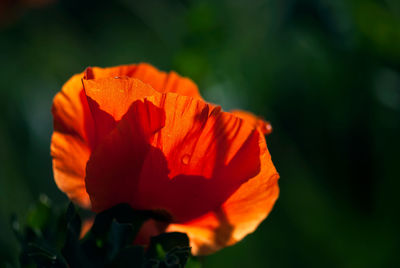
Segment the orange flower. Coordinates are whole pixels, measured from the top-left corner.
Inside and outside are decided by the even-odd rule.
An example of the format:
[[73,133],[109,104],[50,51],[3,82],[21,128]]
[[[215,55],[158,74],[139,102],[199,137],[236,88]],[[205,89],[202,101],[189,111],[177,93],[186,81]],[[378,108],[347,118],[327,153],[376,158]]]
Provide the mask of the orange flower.
[[58,186],[73,201],[96,212],[102,211],[120,203],[129,203],[134,209],[149,210],[165,210],[172,216],[172,223],[167,225],[149,221],[144,224],[138,239],[144,241],[162,231],[180,231],[189,234],[193,254],[208,254],[240,240],[249,233],[253,232],[270,211],[278,196],[279,190],[277,182],[279,177],[272,163],[263,134],[271,131],[269,124],[247,112],[237,111],[230,113],[221,111],[220,107],[205,102],[201,97],[195,83],[174,73],[164,73],[147,64],[140,64],[108,68],[89,68],[83,73],[73,76],[56,96],[53,103],[54,129],[51,146],[54,176]]

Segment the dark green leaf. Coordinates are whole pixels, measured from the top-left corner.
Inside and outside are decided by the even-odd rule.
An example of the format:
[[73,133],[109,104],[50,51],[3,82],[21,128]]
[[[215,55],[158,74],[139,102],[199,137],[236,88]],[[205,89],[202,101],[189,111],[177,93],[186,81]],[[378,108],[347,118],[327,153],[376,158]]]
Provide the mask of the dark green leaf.
[[53,267],[68,268],[69,266],[63,256],[51,248],[46,246],[33,243],[29,243],[26,249],[26,250],[23,254],[28,258],[32,259],[37,266],[41,267]]
[[157,260],[160,261],[158,266],[154,267],[184,267],[190,255],[189,239],[187,235],[183,233],[175,232],[165,233],[155,237],[152,237],[147,254],[149,260],[149,264],[152,263],[156,264]]
[[167,252],[175,248],[176,247],[180,247],[182,248],[189,247],[189,240],[188,236],[184,233],[175,232],[171,232],[169,233],[164,233],[157,236],[151,238],[150,246],[149,247],[148,254],[150,254],[150,256],[156,256],[157,254],[156,245],[159,244],[162,246],[163,250]]
[[109,250],[108,254],[110,254],[111,258],[115,256],[120,250],[127,246],[130,246],[134,240],[136,233],[132,224],[122,223],[118,223],[118,222],[114,220],[111,225],[109,236],[110,249]]
[[130,267],[134,268],[135,267],[139,268],[144,267],[145,263],[145,259],[144,248],[141,246],[128,246],[120,251],[117,255],[112,262],[109,267],[117,268]]

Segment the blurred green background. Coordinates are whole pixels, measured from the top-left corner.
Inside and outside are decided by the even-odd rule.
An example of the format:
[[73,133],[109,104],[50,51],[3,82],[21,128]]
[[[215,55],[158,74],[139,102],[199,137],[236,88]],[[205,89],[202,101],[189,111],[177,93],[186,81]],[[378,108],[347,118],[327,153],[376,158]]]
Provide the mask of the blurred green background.
[[163,70],[173,70],[190,77],[199,85],[202,95],[208,100],[222,105],[224,109],[243,108],[263,116],[272,123],[275,132],[266,138],[273,160],[280,174],[281,195],[272,212],[256,232],[237,244],[204,259],[205,267],[395,267],[400,261],[399,201],[400,179],[399,173],[400,125],[400,0],[246,0],[200,1],[192,0],[170,1],[128,1],[28,0],[2,1],[0,5],[0,259],[0,264],[15,259],[17,245],[10,228],[10,213],[24,214],[41,193],[46,193],[57,205],[68,202],[53,182],[49,146],[52,129],[51,105],[53,97],[69,77],[89,66],[109,66],[147,61]]

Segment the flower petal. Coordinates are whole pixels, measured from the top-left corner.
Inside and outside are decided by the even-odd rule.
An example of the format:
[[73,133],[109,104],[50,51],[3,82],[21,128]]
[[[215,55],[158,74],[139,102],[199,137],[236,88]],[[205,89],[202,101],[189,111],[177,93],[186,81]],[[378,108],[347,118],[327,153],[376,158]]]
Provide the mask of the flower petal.
[[[128,202],[136,209],[167,210],[172,216],[174,221],[181,222],[193,219],[217,208],[248,179],[255,176],[260,171],[259,146],[259,133],[249,124],[229,113],[221,112],[219,108],[213,108],[210,113],[210,106],[203,101],[171,93],[155,95],[147,98],[142,110],[131,108],[117,126],[92,155],[88,163],[86,182],[88,191],[95,211],[101,211],[121,202]],[[162,128],[153,137],[138,135],[147,124],[155,124],[151,129]],[[162,117],[157,110],[163,111]],[[157,106],[156,110],[150,104]]]
[[178,74],[172,71],[168,73],[160,71],[151,65],[144,63],[136,65],[123,65],[115,67],[107,68],[92,67],[87,69],[86,74],[86,79],[93,79],[109,77],[110,78],[128,76],[126,77],[136,78],[147,84],[148,84],[156,90],[162,93],[167,92],[174,92],[186,96],[201,98],[198,88],[192,80],[188,78],[179,76]]
[[93,114],[94,109],[97,103],[99,108],[112,116],[115,121],[119,121],[129,108],[134,101],[149,96],[151,96],[157,93],[152,87],[137,79],[133,79],[128,77],[110,77],[106,78],[101,78],[88,80],[84,79],[83,83],[86,95],[93,101],[88,103]]
[[88,104],[94,120],[95,134],[95,145],[99,144],[103,138],[107,136],[115,127],[117,123],[127,111],[134,101],[158,93],[153,88],[137,79],[133,79],[128,77],[119,77],[111,78],[103,78],[87,80],[83,80],[84,89],[87,97]]
[[[137,65],[129,65],[107,68],[88,68],[84,73],[73,76],[63,87],[62,91],[58,93],[54,99],[52,111],[54,118],[54,133],[52,137],[51,152],[53,159],[53,170],[56,183],[60,189],[64,192],[75,202],[87,208],[90,206],[90,201],[85,189],[85,167],[91,151],[100,140],[115,127],[115,120],[119,120],[126,111],[133,100],[153,94],[152,86],[161,91],[171,91],[190,96],[201,98],[196,85],[189,78],[183,78],[172,72],[168,74],[160,71],[148,64],[141,64]],[[105,87],[105,93],[100,81],[95,81],[99,78],[106,78],[114,80],[124,80],[123,85],[126,81],[125,76],[138,78],[151,86],[145,86],[140,81],[134,80],[140,85],[128,90],[126,86],[118,89],[125,89],[124,93],[117,91],[108,83],[109,87]],[[96,106],[97,102],[102,104],[105,109],[113,115],[113,119]],[[87,99],[83,90],[82,79],[85,84],[85,88],[90,98]],[[107,106],[108,97],[112,97],[115,93],[113,100],[116,101]],[[96,128],[91,114],[96,115]],[[94,86],[101,90],[95,93]],[[97,99],[95,104],[89,99]],[[122,79],[113,79],[118,76]],[[104,79],[103,83],[108,84]],[[91,108],[89,109],[88,100]]]
[[217,208],[243,183],[258,173],[260,168],[258,137],[259,133],[250,125],[233,115],[228,113],[222,112],[220,108],[211,106],[203,101],[169,93],[163,95],[161,99],[154,98],[154,103],[163,108],[166,114],[165,126],[155,135],[152,145],[161,150],[169,166],[162,169],[169,171],[168,178],[163,178],[159,172],[153,169],[162,160],[149,155],[144,162],[140,182],[138,186],[141,205],[146,208],[159,209],[165,209],[171,213],[175,221],[180,222],[195,218]]
[[[162,150],[168,161],[168,167],[170,171],[169,177],[172,178],[180,174],[187,175],[198,175],[210,179],[219,175],[222,171],[226,173],[225,167],[238,156],[238,152],[250,147],[243,146],[252,136],[253,140],[258,135],[254,133],[254,127],[241,119],[229,113],[222,112],[220,107],[215,107],[202,101],[174,94],[166,94],[160,99],[155,99],[154,102],[158,106],[163,108],[166,114],[166,119],[165,126],[158,134],[153,146]],[[245,162],[243,170],[250,170],[253,177],[259,169],[258,153],[255,157],[250,157],[255,154],[249,154]],[[258,145],[256,138],[253,142],[252,149],[258,150]],[[253,167],[248,169],[245,167]]]
[[[134,208],[138,208],[136,202],[138,188],[137,186],[144,159],[151,149],[149,144],[152,137],[164,124],[165,119],[163,111],[148,101],[143,102],[138,100],[132,104],[125,116],[93,152],[87,164],[86,186],[92,203],[92,209],[96,212],[100,212],[120,203],[130,203]],[[156,165],[153,169],[159,169]]]
[[272,133],[272,128],[271,124],[260,117],[253,114],[249,112],[241,110],[234,110],[230,112],[232,113],[243,119],[257,127],[264,135],[268,135]]
[[166,231],[177,231],[187,233],[190,239],[192,248],[192,253],[196,255],[203,255],[210,254],[222,248],[233,244],[242,239],[248,234],[254,231],[261,222],[267,217],[279,195],[279,189],[277,181],[279,176],[275,168],[272,163],[271,158],[266,146],[264,137],[260,137],[260,145],[262,146],[261,157],[261,170],[259,174],[248,181],[241,186],[219,209],[209,213],[195,220],[181,224],[171,224]]
[[52,112],[54,117],[54,131],[51,143],[51,153],[53,160],[53,171],[56,184],[62,191],[66,193],[71,200],[86,208],[90,207],[90,201],[85,189],[84,176],[85,178],[85,166],[90,154],[90,150],[89,145],[93,130],[93,122],[89,110],[86,98],[83,91],[81,80],[84,74],[77,74],[70,79],[63,87],[61,92],[56,95],[53,102]]

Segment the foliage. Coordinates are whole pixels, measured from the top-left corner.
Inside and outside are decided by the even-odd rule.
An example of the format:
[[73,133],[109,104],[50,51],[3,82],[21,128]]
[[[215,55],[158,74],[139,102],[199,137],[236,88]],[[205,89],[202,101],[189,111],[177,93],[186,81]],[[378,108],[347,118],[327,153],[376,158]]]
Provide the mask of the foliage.
[[146,267],[158,268],[199,267],[196,260],[191,260],[191,265],[186,266],[190,253],[189,240],[186,234],[174,232],[170,233],[164,233],[158,236],[152,237],[148,247],[132,244],[144,222],[149,219],[155,219],[160,220],[165,219],[164,215],[146,211],[134,211],[129,205],[121,204],[96,215],[93,225],[81,240],[82,220],[76,207],[71,202],[65,210],[53,208],[47,198],[41,198],[34,208],[30,210],[26,218],[26,222],[22,223],[13,217],[12,226],[21,246],[20,267],[55,267],[59,268],[80,267]]

